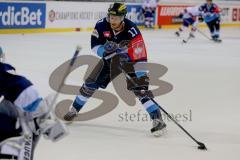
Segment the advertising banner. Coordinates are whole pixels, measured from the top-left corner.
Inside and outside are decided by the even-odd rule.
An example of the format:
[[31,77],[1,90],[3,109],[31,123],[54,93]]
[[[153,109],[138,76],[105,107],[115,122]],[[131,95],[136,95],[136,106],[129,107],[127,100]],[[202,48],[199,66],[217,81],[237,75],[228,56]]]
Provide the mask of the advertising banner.
[[109,5],[108,3],[102,3],[94,2],[96,3],[90,2],[86,3],[66,2],[60,2],[62,3],[56,2],[48,2],[47,4],[46,19],[46,27],[49,28],[90,28],[88,27],[94,28],[96,22],[107,15],[107,12]]
[[24,3],[10,2],[12,3],[4,2],[0,2],[0,29],[11,29],[38,28],[45,28],[45,22],[46,4],[44,3]]
[[[106,16],[110,3],[94,2],[63,2],[49,1],[45,2],[25,1],[2,1],[0,4],[0,32],[5,33],[17,33],[19,29],[24,32],[30,32],[34,29],[39,32],[43,32],[46,31],[50,32],[59,31],[77,31],[90,30],[94,28],[97,21]],[[181,24],[182,20],[178,16],[185,8],[190,6],[201,5],[199,4],[191,3],[187,3],[183,4],[179,3],[178,4],[174,3],[169,4],[159,3],[157,8],[156,13],[154,18],[155,26],[162,26],[167,25]],[[240,3],[235,4],[224,2],[226,3],[220,3],[219,6],[221,10],[221,23],[230,26],[237,26],[240,22]],[[142,12],[142,4],[138,3],[126,3],[128,13],[126,17],[135,23],[139,26],[144,26],[144,16]]]
[[235,22],[240,22],[240,6],[238,7],[233,7],[232,10],[232,21]]
[[[159,5],[158,8],[158,15],[157,13],[158,20],[157,24],[160,26],[165,25],[169,25],[178,24],[182,22],[182,20],[181,19],[177,17],[185,8],[191,6],[189,5],[181,5],[169,4],[167,5]],[[221,23],[224,24],[239,24],[240,20],[240,6],[238,5],[232,5],[220,4],[219,7],[221,11],[220,13],[221,15]]]
[[158,24],[159,26],[164,25],[178,24],[179,23],[179,19],[175,17],[177,17],[186,7],[189,7],[186,5],[159,5],[158,8],[158,15],[157,13],[158,20]]
[[[127,10],[128,12],[126,17],[138,25],[140,25],[140,26],[144,25],[144,16],[142,12],[142,5],[138,4],[139,5],[135,4],[127,4]],[[155,20],[154,21],[155,23]]]

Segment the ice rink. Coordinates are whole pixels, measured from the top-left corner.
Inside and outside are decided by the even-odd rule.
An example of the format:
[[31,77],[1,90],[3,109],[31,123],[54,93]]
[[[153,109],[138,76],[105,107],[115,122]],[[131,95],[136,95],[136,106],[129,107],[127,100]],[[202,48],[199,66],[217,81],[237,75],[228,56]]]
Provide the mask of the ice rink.
[[[178,116],[176,119],[198,140],[205,143],[208,148],[208,152],[197,150],[197,145],[188,137],[172,122],[166,119],[167,126],[167,132],[163,137],[157,138],[153,137],[150,133],[151,124],[150,120],[143,119],[146,112],[138,101],[135,106],[130,107],[120,99],[117,108],[103,116],[89,121],[82,122],[78,122],[68,126],[70,134],[65,138],[58,142],[54,143],[47,141],[42,138],[36,150],[35,155],[35,160],[144,160],[148,159],[153,160],[157,159],[168,160],[227,160],[240,160],[240,28],[224,28],[221,34],[223,42],[219,44],[210,41],[200,34],[196,32],[196,38],[191,40],[186,44],[181,44],[181,39],[174,36],[174,30],[159,30],[155,31],[147,30],[142,31],[148,51],[149,62],[161,64],[168,68],[168,72],[161,77],[161,79],[172,84],[173,90],[167,94],[155,98],[156,101],[165,108],[168,112]],[[56,33],[5,35],[0,35],[0,44],[6,53],[7,61],[12,64],[17,68],[18,73],[27,76],[37,87],[43,96],[47,96],[50,92],[54,92],[49,86],[49,79],[50,75],[56,68],[67,60],[71,58],[74,52],[76,45],[80,44],[83,48],[81,54],[92,54],[90,50],[90,32],[77,32],[73,33]],[[67,79],[67,83],[80,86],[83,82],[83,77],[86,67],[81,67],[73,72]],[[84,112],[95,108],[100,102],[94,99],[90,99],[82,111]],[[111,83],[106,90],[107,91],[117,95]],[[61,95],[58,100],[69,98],[73,100],[75,96]],[[208,34],[207,30],[201,29],[204,33]],[[136,117],[138,112],[140,112],[139,117]],[[128,116],[133,114],[132,118]]]

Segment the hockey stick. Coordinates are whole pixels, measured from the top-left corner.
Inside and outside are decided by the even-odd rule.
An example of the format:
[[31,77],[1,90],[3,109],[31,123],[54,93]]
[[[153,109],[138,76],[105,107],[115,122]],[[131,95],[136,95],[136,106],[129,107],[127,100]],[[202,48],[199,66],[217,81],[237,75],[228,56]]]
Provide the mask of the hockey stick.
[[[198,148],[198,149],[203,150],[207,150],[207,149],[204,143],[200,142],[197,140],[184,128],[173,118],[172,117],[168,112],[164,109],[152,98],[149,98],[162,110],[168,117],[169,118],[179,127],[190,137],[193,141],[199,145]],[[122,68],[122,64],[120,61],[120,69],[124,74],[127,78],[127,79],[131,81],[131,82],[135,87],[139,87],[138,86],[128,73]]]
[[200,30],[201,29],[196,28],[197,31],[206,38],[211,41],[212,41],[212,39],[208,37],[205,33]]
[[191,38],[189,35],[186,40],[184,39],[183,38],[182,43],[187,43]]
[[52,110],[57,99],[60,93],[60,91],[62,88],[65,82],[66,78],[70,71],[72,66],[73,66],[75,62],[78,55],[82,48],[79,46],[78,45],[73,56],[70,62],[68,67],[65,71],[63,78],[59,86],[58,87],[57,91],[55,92],[57,92],[54,96],[50,105],[50,109]]
[[218,39],[216,40],[209,37],[202,31],[198,29],[197,30],[198,32],[206,38],[211,41],[220,43],[221,42],[223,41],[220,39]]

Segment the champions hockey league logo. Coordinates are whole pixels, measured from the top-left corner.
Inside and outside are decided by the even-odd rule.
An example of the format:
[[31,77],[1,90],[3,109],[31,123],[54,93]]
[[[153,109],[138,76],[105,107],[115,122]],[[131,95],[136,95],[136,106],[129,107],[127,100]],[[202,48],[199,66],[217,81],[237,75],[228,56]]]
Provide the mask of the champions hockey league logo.
[[56,17],[56,14],[54,10],[50,10],[52,11],[49,11],[48,18],[50,22],[54,22]]

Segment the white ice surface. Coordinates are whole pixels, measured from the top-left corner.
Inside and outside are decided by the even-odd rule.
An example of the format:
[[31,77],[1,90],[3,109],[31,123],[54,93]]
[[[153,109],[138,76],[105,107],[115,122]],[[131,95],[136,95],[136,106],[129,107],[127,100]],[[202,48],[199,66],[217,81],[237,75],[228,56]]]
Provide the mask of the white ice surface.
[[[136,114],[140,110],[142,117],[145,112],[139,102],[133,107],[128,107],[121,99],[117,108],[111,112],[99,118],[85,122],[80,122],[69,126],[70,134],[64,139],[57,143],[53,143],[42,139],[37,147],[35,155],[35,160],[144,160],[151,159],[174,160],[240,160],[240,28],[227,28],[222,30],[222,35],[223,43],[219,44],[211,42],[201,35],[196,33],[196,39],[191,40],[188,44],[181,44],[181,39],[174,36],[174,30],[142,31],[149,55],[149,62],[159,63],[167,67],[168,71],[161,79],[166,81],[172,84],[174,88],[171,92],[165,95],[155,98],[168,112],[176,114],[185,114],[189,116],[191,109],[191,121],[183,122],[179,122],[197,139],[205,143],[208,148],[207,152],[197,150],[195,143],[188,137],[171,121],[167,121],[168,131],[166,135],[159,138],[155,138],[150,134],[151,122],[149,121],[121,121],[119,114],[132,113]],[[81,44],[83,48],[81,54],[92,54],[90,51],[90,32],[81,32],[77,33],[61,33],[14,35],[0,35],[0,44],[7,55],[7,61],[14,65],[17,69],[18,73],[23,74],[33,81],[43,96],[45,96],[52,91],[48,83],[49,77],[53,70],[71,57],[77,44]],[[67,80],[69,84],[82,85],[83,70],[87,69],[83,67],[75,71]],[[94,99],[90,99],[83,111],[93,109],[100,102]],[[106,90],[116,94],[111,83]],[[60,99],[69,98],[65,95],[61,95]],[[208,33],[206,29],[202,31]],[[72,100],[75,96],[70,96]]]

